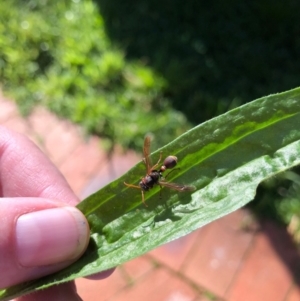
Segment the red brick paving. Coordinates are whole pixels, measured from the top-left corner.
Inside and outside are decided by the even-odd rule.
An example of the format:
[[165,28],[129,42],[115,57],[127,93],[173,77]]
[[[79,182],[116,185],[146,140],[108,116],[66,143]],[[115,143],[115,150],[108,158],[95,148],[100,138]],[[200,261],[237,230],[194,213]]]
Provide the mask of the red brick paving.
[[0,91],[0,123],[2,124],[7,120],[8,120],[15,115],[18,115],[17,106],[12,101],[6,100],[3,97]]
[[[173,269],[173,270],[180,271],[184,265],[187,263],[186,259],[190,254],[193,249],[193,247],[197,248],[197,247],[201,242],[204,231],[204,228],[202,228],[176,240],[169,243],[153,250],[147,254],[149,256],[163,264]],[[197,244],[198,239],[199,243]],[[194,251],[197,252],[197,250]]]
[[155,292],[165,285],[170,276],[169,272],[166,269],[159,268],[154,269],[147,275],[138,279],[136,282],[132,283],[125,288],[121,293],[117,294],[109,300],[115,301],[132,300],[130,301],[141,300],[146,301],[153,300],[153,292]]
[[[161,247],[125,264],[119,268],[107,279],[98,281],[83,279],[76,279],[78,291],[84,301],[122,301],[126,300],[161,301],[204,301],[213,300],[236,301],[295,301],[300,299],[299,279],[295,275],[299,274],[299,255],[290,240],[285,230],[270,223],[254,226],[251,231],[245,231],[248,215],[247,211],[239,210],[186,236]],[[89,141],[84,137],[79,127],[58,118],[43,108],[37,108],[26,120],[19,114],[16,106],[13,102],[0,97],[0,124],[25,134],[37,144],[54,161],[70,183],[75,192],[80,196],[87,196],[131,168],[141,158],[131,152],[123,153],[119,151],[114,152],[109,161],[100,146],[100,138],[92,137]]]
[[[197,249],[185,267],[184,272],[187,276],[198,284],[205,287],[220,297],[224,296],[234,277],[237,270],[238,270],[247,250],[250,245],[254,234],[245,232],[238,228],[235,228],[236,224],[230,222],[237,220],[241,223],[244,215],[244,211],[237,211],[225,217],[221,220],[218,220],[204,227],[205,231],[200,243],[198,244]],[[241,219],[236,219],[237,215]]]
[[[175,300],[186,301],[193,301],[198,295],[198,291],[194,288],[188,283],[182,279],[178,277],[176,277],[176,273],[175,275],[170,275],[170,276],[164,285],[159,287],[155,292],[156,300],[177,301]],[[153,299],[153,295],[151,293],[152,297]]]
[[[292,282],[292,277],[284,264],[280,260],[270,244],[267,238],[262,232],[256,235],[253,247],[236,280],[234,285],[228,293],[227,298],[232,301],[245,300],[253,301],[258,300],[270,300],[277,301],[284,300],[284,298],[287,294]],[[274,289],[266,289],[266,287],[270,287]]]
[[116,269],[110,277],[103,280],[98,280],[98,281],[81,278],[76,280],[77,290],[83,301],[87,301],[108,300],[119,292],[123,289],[128,286],[128,283],[122,274],[120,270]]
[[82,146],[82,138],[79,133],[78,129],[70,123],[65,121],[60,121],[54,125],[51,129],[45,130],[43,142],[45,147],[50,155],[50,159],[58,166],[67,159],[77,146]]
[[[140,300],[146,301],[161,300],[167,300],[170,294],[170,292],[168,288],[168,284],[172,276],[168,270],[161,268],[155,268],[146,276],[139,279],[131,285],[126,288],[121,294],[117,294],[111,301],[118,301],[129,300],[133,301]],[[193,291],[189,291],[189,289],[184,283],[182,287],[177,281],[177,285],[172,293],[179,292],[185,296],[188,295],[189,299],[187,300],[191,301],[194,294]]]
[[141,256],[122,265],[122,268],[127,275],[131,282],[135,281],[139,278],[143,276],[148,272],[154,269],[156,265],[153,261],[145,256]]
[[283,300],[288,301],[298,301],[300,300],[299,295],[300,297],[300,291],[299,287],[295,286],[294,285],[288,293],[286,299]]
[[[271,300],[276,301],[285,300],[286,295],[287,296],[293,282],[292,267],[289,268],[289,265],[299,266],[299,256],[296,257],[296,251],[294,251],[289,248],[287,250],[286,246],[292,247],[292,245],[289,246],[288,237],[285,231],[271,223],[268,222],[263,224],[263,231],[256,233],[252,246],[249,250],[247,258],[239,272],[232,287],[228,292],[226,296],[229,300],[236,301],[241,299],[250,301],[259,300]],[[277,242],[271,240],[273,235],[276,235],[275,239]],[[285,248],[286,248],[285,253],[279,250]],[[298,301],[300,296],[298,291]]]
[[80,193],[83,189],[90,179],[91,175],[96,174],[102,162],[106,160],[106,155],[104,151],[100,149],[99,139],[95,137],[91,137],[88,141],[83,144],[82,143],[78,145],[73,147],[73,150],[69,152],[69,156],[66,156],[64,160],[60,165],[60,169],[63,174],[76,194],[80,195]]
[[28,123],[20,116],[16,115],[8,119],[4,122],[1,124],[17,132],[23,133],[28,136],[30,133],[30,128],[28,127]]
[[46,138],[49,133],[54,126],[60,122],[59,118],[42,107],[36,107],[32,112],[26,119],[32,129],[36,134],[42,136],[40,137]]

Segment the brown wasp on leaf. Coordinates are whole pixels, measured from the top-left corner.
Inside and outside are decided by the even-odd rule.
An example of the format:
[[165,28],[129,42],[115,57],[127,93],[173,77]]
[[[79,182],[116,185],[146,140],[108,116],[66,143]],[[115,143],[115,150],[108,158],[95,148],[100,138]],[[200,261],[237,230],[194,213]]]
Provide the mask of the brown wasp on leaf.
[[142,194],[142,201],[146,207],[148,205],[145,203],[144,192],[152,188],[156,184],[160,185],[161,189],[163,186],[181,192],[195,191],[196,187],[191,185],[184,185],[165,181],[165,179],[170,173],[176,169],[169,172],[165,178],[163,176],[163,172],[176,166],[178,160],[176,156],[169,156],[164,160],[163,164],[159,169],[158,167],[162,157],[162,152],[160,155],[158,162],[152,166],[150,158],[150,145],[151,141],[149,136],[145,136],[143,151],[144,156],[143,160],[145,164],[147,173],[145,177],[143,177],[139,183],[139,186],[131,184],[123,183],[127,186],[133,188],[140,189]]

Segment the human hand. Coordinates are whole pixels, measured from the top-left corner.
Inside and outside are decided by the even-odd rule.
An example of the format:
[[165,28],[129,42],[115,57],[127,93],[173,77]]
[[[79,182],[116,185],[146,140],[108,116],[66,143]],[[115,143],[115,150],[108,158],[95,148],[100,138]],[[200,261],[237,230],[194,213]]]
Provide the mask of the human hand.
[[[89,226],[83,214],[74,207],[79,201],[61,174],[39,149],[25,137],[0,126],[0,255],[0,289],[50,274],[69,265],[78,259],[86,249],[89,239]],[[73,281],[18,298],[17,301],[54,301],[68,301],[81,300],[77,294]],[[97,278],[103,278],[107,275],[103,274]]]

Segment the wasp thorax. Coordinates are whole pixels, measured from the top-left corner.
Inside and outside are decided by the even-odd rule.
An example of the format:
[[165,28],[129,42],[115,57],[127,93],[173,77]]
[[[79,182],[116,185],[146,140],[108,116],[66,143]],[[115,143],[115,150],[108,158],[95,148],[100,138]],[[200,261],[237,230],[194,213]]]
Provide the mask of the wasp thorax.
[[170,169],[175,167],[177,163],[178,160],[176,156],[169,156],[164,160],[163,165],[167,168],[165,169]]

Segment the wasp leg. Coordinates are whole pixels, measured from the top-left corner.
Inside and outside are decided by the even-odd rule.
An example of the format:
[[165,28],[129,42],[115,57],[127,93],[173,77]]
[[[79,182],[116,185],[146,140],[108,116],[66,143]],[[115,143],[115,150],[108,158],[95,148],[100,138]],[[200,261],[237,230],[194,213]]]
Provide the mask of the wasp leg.
[[178,168],[180,167],[173,169],[170,171],[169,172],[165,177],[164,175],[164,179],[166,179],[172,172],[177,170],[181,168]]
[[159,164],[162,158],[162,152],[161,150],[160,155],[158,162],[153,166],[152,166],[151,170],[154,170]]
[[124,184],[128,187],[132,188],[141,189],[141,187],[136,185],[131,184],[127,184],[125,181]]
[[149,206],[145,203],[144,192],[145,191],[141,190],[142,196],[142,201],[145,206],[147,207]]
[[124,183],[125,185],[130,188],[133,188],[141,190],[142,196],[142,201],[145,206],[147,207],[149,206],[145,203],[144,192],[141,188],[140,186],[135,185],[126,183],[125,181]]

